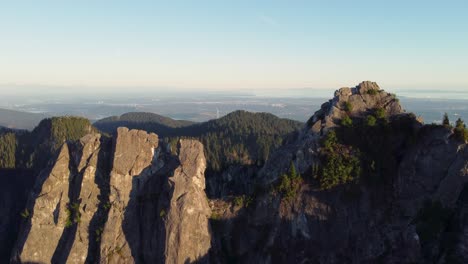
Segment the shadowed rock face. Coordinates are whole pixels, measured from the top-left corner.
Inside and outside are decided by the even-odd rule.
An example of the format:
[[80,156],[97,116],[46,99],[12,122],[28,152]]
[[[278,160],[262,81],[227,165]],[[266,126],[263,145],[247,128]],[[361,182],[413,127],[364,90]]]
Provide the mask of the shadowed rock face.
[[79,148],[81,149],[81,158],[77,164],[75,180],[71,195],[74,202],[69,210],[73,210],[74,217],[77,223],[77,229],[67,258],[65,253],[61,259],[66,260],[67,263],[83,263],[86,259],[90,244],[89,240],[93,237],[89,232],[95,232],[95,228],[91,224],[93,218],[99,210],[99,197],[101,193],[99,182],[104,181],[105,173],[99,166],[99,155],[101,152],[100,134],[95,134],[86,136],[80,140]]
[[69,148],[66,143],[61,149],[55,163],[49,172],[41,174],[32,194],[28,205],[30,217],[25,224],[25,228],[20,232],[18,244],[15,250],[17,255],[22,262],[49,262],[52,258],[59,244],[60,239],[64,231],[67,220],[67,207],[69,203],[69,185],[71,174],[69,166],[70,162]]
[[[335,97],[317,111],[296,141],[284,146],[274,153],[260,172],[255,183],[267,190],[250,194],[256,197],[255,205],[240,210],[234,206],[214,209],[222,212],[219,220],[213,221],[214,258],[243,263],[466,263],[467,223],[466,215],[468,195],[463,199],[463,190],[468,194],[468,157],[466,143],[455,139],[451,129],[441,126],[425,126],[413,115],[405,113],[394,96],[382,91],[375,83],[365,82],[354,88],[343,88],[335,92]],[[382,134],[390,144],[381,147],[383,152],[391,145],[393,151],[391,156],[395,161],[392,168],[384,168],[392,172],[384,183],[361,182],[336,186],[329,190],[322,190],[312,172],[313,166],[322,164],[320,153],[323,137],[329,130],[344,131],[341,121],[346,115],[358,124],[377,108],[383,109],[386,117],[384,127],[393,133]],[[270,192],[279,184],[278,178],[288,170],[292,161],[304,180],[293,199],[288,200]],[[429,209],[430,217],[423,216],[425,200],[440,204],[445,210]],[[346,102],[350,102],[353,109],[344,109]],[[454,210],[454,214],[444,212]]]
[[390,119],[395,119],[409,117],[416,127],[421,126],[423,121],[418,118],[413,118],[411,114],[405,112],[395,95],[382,90],[375,82],[365,81],[353,88],[345,87],[335,91],[333,98],[323,104],[319,110],[310,118],[296,141],[284,146],[280,149],[271,155],[264,167],[259,174],[261,175],[257,181],[261,181],[261,184],[268,184],[275,180],[289,168],[292,160],[300,171],[307,171],[311,166],[316,165],[320,162],[318,152],[320,145],[320,140],[329,130],[339,128],[344,117],[348,117],[354,119],[362,119],[370,114],[374,114],[377,109],[381,109],[384,115]]
[[15,261],[30,262],[50,262],[85,263],[91,243],[90,238],[94,237],[92,233],[95,229],[91,222],[97,213],[100,199],[102,183],[106,177],[101,160],[103,151],[101,147],[101,136],[97,134],[91,134],[84,137],[76,144],[68,143],[64,144],[58,155],[57,160],[50,170],[44,171],[37,180],[35,188],[29,200],[27,209],[30,215],[23,225],[14,253]]
[[[202,144],[193,140],[181,140],[177,157],[159,147],[158,136],[141,131],[119,128],[117,136],[112,142],[98,134],[91,134],[84,137],[78,142],[64,144],[59,153],[53,166],[41,174],[31,195],[27,206],[29,214],[22,225],[21,231],[13,252],[13,262],[62,263],[183,263],[188,260],[194,261],[206,256],[211,244],[208,219],[211,213],[204,190],[205,186],[204,174],[206,163]],[[145,210],[152,207],[157,210]]]

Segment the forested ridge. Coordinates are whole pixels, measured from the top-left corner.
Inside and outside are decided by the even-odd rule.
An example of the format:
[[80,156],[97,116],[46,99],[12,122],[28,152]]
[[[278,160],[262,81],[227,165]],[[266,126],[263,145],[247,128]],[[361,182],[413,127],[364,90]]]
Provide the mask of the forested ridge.
[[42,168],[47,162],[51,154],[56,152],[61,145],[67,140],[74,141],[91,132],[100,130],[104,133],[113,133],[119,126],[125,126],[131,129],[140,129],[156,133],[175,149],[175,143],[180,138],[195,138],[200,140],[204,145],[209,168],[215,171],[220,171],[223,167],[235,164],[250,165],[262,165],[268,158],[270,153],[281,145],[288,135],[295,132],[303,126],[301,122],[280,118],[268,113],[253,113],[245,111],[235,111],[221,118],[201,123],[193,123],[189,121],[171,119],[160,115],[149,113],[128,113],[118,117],[109,117],[95,123],[96,129],[87,119],[79,117],[56,117],[44,119],[32,132],[6,129],[0,130],[0,150],[3,154],[0,158],[0,168]]
[[227,166],[235,164],[250,165],[261,165],[267,160],[270,153],[281,145],[285,137],[303,126],[302,122],[279,118],[272,114],[266,113],[255,113],[238,110],[220,118],[201,123],[193,123],[188,121],[176,120],[150,113],[128,113],[118,117],[112,117],[97,121],[94,125],[103,132],[114,134],[118,127],[123,126],[133,129],[140,129],[157,134],[161,137],[175,149],[175,144],[179,138],[194,138],[200,140],[204,145],[209,169],[218,171]]
[[36,128],[31,132],[23,130],[14,130],[4,129],[0,131],[0,151],[3,155],[0,155],[0,168],[7,169],[42,169],[65,141],[75,141],[87,134],[97,130],[92,126],[89,120],[79,117],[55,117],[42,120]]
[[262,165],[268,158],[271,152],[280,146],[288,135],[295,132],[304,125],[300,122],[292,120],[279,118],[272,114],[266,113],[255,113],[244,111],[235,111],[221,118],[198,124],[196,124],[186,127],[175,129],[173,135],[168,137],[168,141],[176,142],[177,138],[184,137],[190,137],[198,139],[204,144],[206,154],[209,168],[215,170],[221,170],[223,167],[234,164],[249,165]]

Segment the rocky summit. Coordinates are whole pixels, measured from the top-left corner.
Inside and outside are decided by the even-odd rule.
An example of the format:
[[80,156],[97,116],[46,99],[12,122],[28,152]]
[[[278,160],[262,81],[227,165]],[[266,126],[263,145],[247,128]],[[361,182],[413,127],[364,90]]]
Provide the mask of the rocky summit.
[[[314,114],[299,132],[291,135],[270,156],[258,172],[242,164],[221,171],[216,175],[229,175],[212,181],[210,189],[221,190],[218,196],[208,198],[205,188],[205,171],[209,166],[202,143],[193,139],[164,140],[154,133],[120,127],[112,137],[93,131],[78,140],[67,140],[58,149],[46,168],[38,174],[21,215],[21,221],[10,258],[13,263],[283,263],[468,263],[468,150],[465,139],[457,136],[457,129],[447,125],[426,124],[412,113],[406,113],[396,96],[386,92],[373,82],[365,81],[353,88],[342,88]],[[227,182],[234,176],[238,182],[235,192],[229,191]],[[3,221],[2,230],[12,226],[14,221]]]
[[377,83],[368,81],[364,81],[354,88],[344,87],[334,92],[334,97],[327,102],[321,105],[321,109],[316,112],[308,121],[310,128],[313,133],[322,133],[331,128],[338,126],[340,121],[347,115],[363,115],[374,109],[382,108],[388,115],[396,115],[404,112],[404,111],[395,95],[381,90]]

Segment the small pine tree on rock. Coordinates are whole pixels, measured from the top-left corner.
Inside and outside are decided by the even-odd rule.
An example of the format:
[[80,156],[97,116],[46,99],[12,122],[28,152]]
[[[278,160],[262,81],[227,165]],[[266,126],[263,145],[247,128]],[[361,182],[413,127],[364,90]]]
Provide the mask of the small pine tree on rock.
[[456,122],[456,125],[454,131],[455,138],[456,138],[461,141],[468,141],[468,131],[464,122],[464,121],[459,118]]
[[445,113],[443,117],[443,123],[442,121],[443,126],[450,127],[450,123],[449,118],[447,113]]

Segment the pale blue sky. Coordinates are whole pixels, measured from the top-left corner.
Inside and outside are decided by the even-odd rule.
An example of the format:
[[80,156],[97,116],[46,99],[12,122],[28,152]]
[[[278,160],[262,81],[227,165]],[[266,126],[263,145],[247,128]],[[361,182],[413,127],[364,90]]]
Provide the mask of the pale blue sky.
[[144,87],[158,89],[165,87],[216,90],[226,89],[329,88],[354,85],[363,80],[377,81],[382,87],[403,88],[468,89],[468,1],[377,1],[199,1],[98,1],[94,0],[84,1],[11,0],[0,2],[0,87],[0,91],[9,85],[81,86],[104,90],[110,87]]

